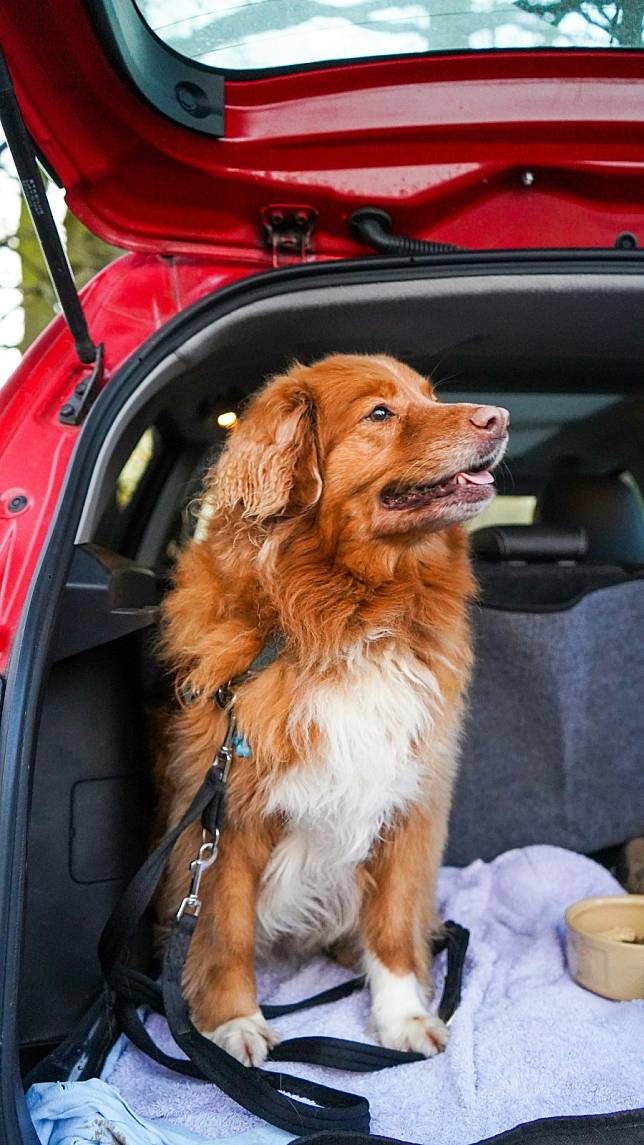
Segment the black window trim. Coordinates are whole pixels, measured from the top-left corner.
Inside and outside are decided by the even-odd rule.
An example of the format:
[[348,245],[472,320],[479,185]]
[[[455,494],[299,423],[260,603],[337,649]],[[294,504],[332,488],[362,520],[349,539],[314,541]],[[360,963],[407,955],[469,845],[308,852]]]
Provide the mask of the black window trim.
[[[375,63],[436,59],[455,56],[494,57],[507,55],[508,49],[459,49],[339,58],[252,69],[224,69],[202,63],[178,52],[158,36],[145,19],[135,0],[86,0],[86,5],[99,37],[122,76],[153,109],[183,127],[214,138],[222,138],[225,133],[225,78],[235,81],[261,80],[270,77]],[[570,48],[534,47],[513,50],[532,56],[558,58],[569,54],[620,58],[636,54],[644,58],[644,48],[608,48],[572,46]]]

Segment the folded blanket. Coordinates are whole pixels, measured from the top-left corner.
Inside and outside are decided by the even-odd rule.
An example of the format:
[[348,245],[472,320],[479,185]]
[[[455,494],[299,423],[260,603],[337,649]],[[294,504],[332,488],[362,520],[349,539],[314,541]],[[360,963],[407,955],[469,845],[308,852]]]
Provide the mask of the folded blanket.
[[[447,1052],[431,1060],[372,1074],[351,1074],[302,1065],[289,1066],[289,1071],[367,1096],[372,1110],[371,1132],[433,1145],[466,1145],[518,1124],[542,1117],[610,1112],[642,1105],[644,1050],[644,1002],[615,1003],[592,995],[574,983],[567,972],[563,947],[563,911],[572,901],[592,895],[620,893],[620,887],[605,869],[577,854],[547,845],[509,851],[488,864],[478,861],[465,869],[445,868],[440,874],[439,895],[442,917],[451,917],[472,930],[462,1002],[451,1024]],[[138,1114],[188,1128],[208,1138],[228,1136],[257,1128],[261,1123],[212,1086],[173,1075],[128,1045],[109,1073],[108,1080]],[[340,1002],[280,1019],[273,1024],[281,1036],[326,1035],[369,1041],[367,990]],[[263,1002],[278,1003],[298,999],[341,981],[347,973],[325,958],[299,965],[274,964],[259,971],[260,996]],[[175,1052],[164,1021],[152,1015],[147,1022],[151,1035],[165,1048]],[[437,987],[442,960],[437,959]]]

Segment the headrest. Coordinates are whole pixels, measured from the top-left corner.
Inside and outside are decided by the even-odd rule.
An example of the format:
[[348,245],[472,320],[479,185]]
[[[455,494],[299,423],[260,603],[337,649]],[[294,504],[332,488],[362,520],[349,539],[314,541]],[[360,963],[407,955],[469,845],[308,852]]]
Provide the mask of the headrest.
[[644,565],[644,514],[635,492],[617,476],[585,476],[567,475],[551,480],[543,490],[537,504],[535,521],[543,525],[574,526],[584,528],[588,539],[587,559],[593,563],[632,566]]
[[535,562],[577,561],[585,557],[587,544],[585,533],[582,528],[554,526],[524,525],[487,526],[471,534],[471,546],[473,554],[478,558],[489,560],[509,560]]

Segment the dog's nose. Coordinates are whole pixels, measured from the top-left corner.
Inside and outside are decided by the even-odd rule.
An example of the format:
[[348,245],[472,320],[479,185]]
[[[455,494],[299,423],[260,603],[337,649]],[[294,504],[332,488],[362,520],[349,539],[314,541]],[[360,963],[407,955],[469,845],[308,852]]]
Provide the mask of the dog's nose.
[[507,431],[510,419],[509,411],[502,407],[498,407],[485,405],[475,408],[470,417],[470,422],[477,428],[494,437],[499,436]]

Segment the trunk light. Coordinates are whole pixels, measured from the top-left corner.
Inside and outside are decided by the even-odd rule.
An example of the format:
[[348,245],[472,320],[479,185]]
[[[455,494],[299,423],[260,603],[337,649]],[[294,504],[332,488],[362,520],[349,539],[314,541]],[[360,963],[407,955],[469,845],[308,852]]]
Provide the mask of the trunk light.
[[233,427],[237,420],[237,414],[232,411],[224,412],[217,416],[217,423],[221,428],[229,429]]

